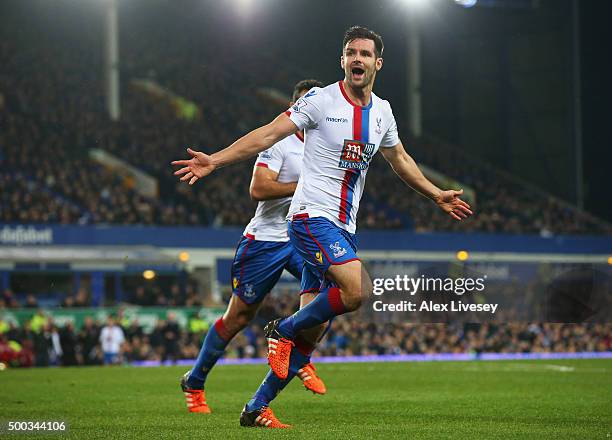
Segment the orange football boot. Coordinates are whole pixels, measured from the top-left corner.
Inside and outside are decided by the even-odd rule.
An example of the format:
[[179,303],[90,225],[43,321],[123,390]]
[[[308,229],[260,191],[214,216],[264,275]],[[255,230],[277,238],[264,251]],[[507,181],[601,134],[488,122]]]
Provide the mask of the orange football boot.
[[188,371],[182,378],[180,384],[186,400],[187,407],[189,412],[194,413],[198,413],[209,414],[212,412],[209,406],[207,405],[205,393],[203,389],[191,389],[187,386],[186,381],[186,377],[189,373]]
[[240,425],[244,427],[252,427],[275,428],[291,428],[291,425],[285,424],[279,421],[269,407],[263,407],[259,409],[251,411],[247,411],[246,405],[240,416]]
[[322,395],[326,393],[326,388],[324,383],[321,378],[317,375],[315,367],[312,363],[309,363],[304,366],[298,370],[298,376],[302,381],[306,389],[311,391],[316,394],[320,394]]
[[268,343],[268,363],[275,375],[281,379],[286,379],[288,375],[291,351],[294,344],[291,340],[285,338],[279,333],[277,329],[280,319],[278,319],[268,323],[263,330]]

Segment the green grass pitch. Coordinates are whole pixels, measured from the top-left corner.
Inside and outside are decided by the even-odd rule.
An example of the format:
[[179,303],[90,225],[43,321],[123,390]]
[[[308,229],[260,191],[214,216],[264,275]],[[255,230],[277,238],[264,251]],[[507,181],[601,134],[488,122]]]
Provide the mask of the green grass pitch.
[[[271,406],[281,420],[294,426],[292,430],[267,430],[259,428],[240,428],[238,418],[242,407],[252,394],[268,369],[264,366],[218,366],[210,375],[207,386],[208,401],[214,413],[210,415],[188,414],[177,381],[186,368],[171,367],[153,368],[111,367],[48,369],[11,369],[0,372],[0,419],[6,427],[6,420],[66,420],[69,425],[68,435],[48,435],[35,438],[54,438],[63,437],[84,439],[105,438],[127,439],[178,438],[211,439],[253,438],[322,439],[396,438],[407,439],[495,439],[526,438],[549,439],[581,438],[588,439],[609,439],[612,433],[612,360],[559,360],[555,361],[455,362],[333,364],[321,364],[317,369],[329,388],[326,396],[316,396],[306,391],[296,378]],[[34,438],[20,434],[14,438]]]

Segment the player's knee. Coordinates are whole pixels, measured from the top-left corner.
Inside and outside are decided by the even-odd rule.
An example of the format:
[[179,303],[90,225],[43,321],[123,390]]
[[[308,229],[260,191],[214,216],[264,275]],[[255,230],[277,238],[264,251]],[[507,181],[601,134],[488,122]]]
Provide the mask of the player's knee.
[[360,286],[353,286],[353,287],[342,290],[342,299],[345,309],[350,312],[356,310],[360,308],[363,302],[362,293]]
[[234,314],[223,321],[226,328],[230,333],[235,334],[241,331],[250,323],[254,316],[255,315],[247,311],[243,311]]
[[237,333],[241,330],[240,326],[236,317],[229,317],[223,321],[224,326],[227,333],[231,335],[235,335]]
[[372,285],[368,278],[363,278],[359,284],[355,284],[346,289],[346,295],[344,295],[344,289],[342,297],[345,308],[349,311],[354,311],[360,308],[365,301],[369,298],[372,292]]
[[238,328],[238,331],[240,331],[246,327],[251,321],[254,317],[255,313],[250,311],[245,311],[238,314],[237,315],[235,321]]

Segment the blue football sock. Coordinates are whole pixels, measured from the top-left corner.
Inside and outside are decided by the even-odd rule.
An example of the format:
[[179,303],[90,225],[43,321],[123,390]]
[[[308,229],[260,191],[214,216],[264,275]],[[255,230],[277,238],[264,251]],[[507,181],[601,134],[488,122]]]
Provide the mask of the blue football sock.
[[222,356],[231,338],[225,339],[219,333],[226,333],[226,331],[221,318],[209,329],[195,364],[191,371],[187,380],[187,385],[193,389],[202,389],[206,380],[208,374],[216,363],[218,359]]
[[290,316],[282,320],[278,327],[278,331],[285,337],[289,339],[294,339],[296,334],[300,331],[310,328],[328,321],[334,317],[343,314],[346,310],[342,302],[340,294],[340,289],[336,287],[331,287],[323,290],[316,296],[314,300]]
[[283,380],[278,378],[271,370],[268,373],[251,400],[247,404],[247,411],[251,411],[266,406],[274,399],[297,374],[299,369],[310,362],[310,357],[303,354],[295,348],[291,353],[289,370],[287,378]]

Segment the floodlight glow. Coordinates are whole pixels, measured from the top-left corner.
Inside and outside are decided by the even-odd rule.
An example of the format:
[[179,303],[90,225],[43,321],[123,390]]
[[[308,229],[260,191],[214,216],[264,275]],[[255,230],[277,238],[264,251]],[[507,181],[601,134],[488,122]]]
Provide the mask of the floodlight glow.
[[456,258],[461,261],[466,261],[469,257],[469,255],[467,251],[463,250],[459,251],[458,251],[456,255]]
[[143,278],[147,279],[145,280],[150,280],[154,279],[156,275],[155,271],[151,270],[145,270],[143,273]]
[[427,14],[434,4],[431,0],[395,0],[399,6],[401,6],[404,10],[408,12],[408,15],[414,18],[419,17],[422,15]]
[[408,6],[415,7],[420,7],[428,3],[428,0],[403,0]]
[[242,17],[246,17],[252,12],[254,3],[254,0],[238,0],[234,2],[237,9],[238,14],[242,16]]
[[478,0],[454,0],[456,4],[466,8],[470,8],[476,5],[477,1]]

